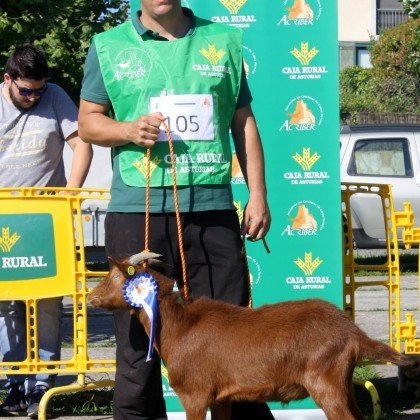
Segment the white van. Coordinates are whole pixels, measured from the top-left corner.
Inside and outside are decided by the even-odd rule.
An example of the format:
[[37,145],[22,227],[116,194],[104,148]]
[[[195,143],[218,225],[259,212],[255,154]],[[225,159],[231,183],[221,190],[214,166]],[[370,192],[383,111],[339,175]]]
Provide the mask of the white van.
[[[391,125],[387,126],[343,126],[340,135],[341,182],[354,183],[391,184],[395,211],[403,210],[403,202],[407,201],[411,203],[415,218],[414,226],[420,226],[420,125]],[[381,248],[386,247],[384,222],[382,216],[382,207],[378,196],[365,194],[354,194],[351,201],[352,220],[354,237],[357,248]]]

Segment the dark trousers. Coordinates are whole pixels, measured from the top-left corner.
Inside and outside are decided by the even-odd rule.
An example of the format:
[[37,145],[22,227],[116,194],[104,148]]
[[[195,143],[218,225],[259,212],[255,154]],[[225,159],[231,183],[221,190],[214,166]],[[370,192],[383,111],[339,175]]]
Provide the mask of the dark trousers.
[[[196,212],[182,214],[183,242],[187,268],[187,279],[192,297],[206,296],[239,305],[247,305],[249,296],[246,264],[241,242],[239,224],[236,211],[226,211]],[[145,363],[149,339],[139,321],[126,310],[118,310],[114,314],[117,348],[116,359],[117,363],[116,384],[114,394],[114,419],[166,419],[166,413],[162,390],[160,367],[160,360],[155,354],[152,361]],[[117,259],[126,257],[144,250],[145,226],[145,218],[143,213],[108,213],[105,220],[106,246],[107,254]],[[174,267],[174,278],[182,281],[182,274],[175,214],[151,214],[149,221],[149,250],[163,255],[161,260]],[[251,420],[274,419],[265,404],[239,403],[234,405],[232,419]]]

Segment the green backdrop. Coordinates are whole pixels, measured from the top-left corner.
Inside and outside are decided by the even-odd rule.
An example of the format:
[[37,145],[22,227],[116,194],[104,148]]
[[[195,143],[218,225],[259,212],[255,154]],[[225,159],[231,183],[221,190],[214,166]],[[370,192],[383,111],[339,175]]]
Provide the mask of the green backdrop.
[[[183,5],[192,9],[197,16],[241,28],[244,35],[243,53],[248,80],[254,98],[252,106],[257,119],[266,157],[266,174],[270,206],[272,214],[272,224],[267,240],[271,253],[266,252],[261,242],[247,244],[248,259],[252,280],[254,305],[319,296],[342,307],[342,259],[339,163],[338,47],[337,28],[337,2],[322,0],[183,0]],[[234,164],[233,182],[235,201],[239,212],[243,211],[247,198],[247,190],[240,172]],[[168,411],[183,411],[165,378],[164,388]],[[313,402],[309,399],[302,402],[289,404],[286,409],[315,408]],[[132,12],[139,9],[139,0],[132,0]],[[271,408],[282,409],[281,404],[273,403]]]

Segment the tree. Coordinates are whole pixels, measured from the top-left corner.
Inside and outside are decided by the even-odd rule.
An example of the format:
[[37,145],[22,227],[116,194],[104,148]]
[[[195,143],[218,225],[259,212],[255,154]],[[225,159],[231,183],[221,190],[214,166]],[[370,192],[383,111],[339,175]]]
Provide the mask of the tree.
[[408,14],[410,17],[415,18],[420,18],[420,0],[399,0],[399,2],[403,3],[403,8],[404,12]]
[[377,40],[374,40],[371,49],[371,61],[378,76],[387,78],[392,77],[398,78],[411,77],[419,78],[420,74],[420,19],[409,19],[404,23],[392,28],[387,29]]
[[83,65],[91,37],[96,33],[101,32],[126,20],[128,16],[129,0],[29,0],[7,1],[0,4],[0,65],[4,68],[5,63],[12,50],[16,47],[23,44],[32,43],[45,53],[51,70],[51,81],[58,84],[65,89],[74,100],[78,102],[83,71]]

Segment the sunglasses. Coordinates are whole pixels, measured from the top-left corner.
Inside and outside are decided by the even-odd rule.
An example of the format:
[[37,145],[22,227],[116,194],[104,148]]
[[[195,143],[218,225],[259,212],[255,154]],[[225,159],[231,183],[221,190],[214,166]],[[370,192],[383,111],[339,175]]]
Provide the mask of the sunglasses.
[[30,96],[33,94],[36,96],[40,97],[41,96],[46,92],[48,86],[46,82],[43,87],[38,89],[31,89],[23,88],[18,85],[14,79],[13,82],[17,88],[19,92],[20,95],[26,97]]

